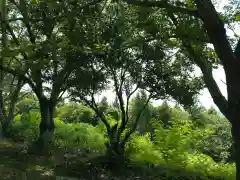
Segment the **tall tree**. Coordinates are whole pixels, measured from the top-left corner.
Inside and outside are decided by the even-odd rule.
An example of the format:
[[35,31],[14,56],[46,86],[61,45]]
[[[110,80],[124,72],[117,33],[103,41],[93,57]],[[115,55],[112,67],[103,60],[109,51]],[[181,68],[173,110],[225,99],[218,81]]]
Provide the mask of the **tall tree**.
[[[99,32],[96,39],[92,40],[95,45],[90,47],[86,59],[88,59],[88,68],[82,68],[80,72],[76,70],[72,80],[68,82],[73,84],[70,92],[75,100],[83,101],[94,110],[106,127],[109,140],[106,145],[108,150],[107,153],[111,155],[116,155],[122,159],[124,152],[124,145],[130,137],[135,131],[142,113],[146,107],[151,98],[163,98],[170,96],[177,100],[182,104],[193,104],[195,95],[201,87],[201,78],[198,77],[188,78],[185,73],[189,73],[188,64],[183,64],[183,70],[179,68],[179,63],[172,58],[173,54],[172,49],[164,45],[162,39],[156,41],[149,37],[147,33],[142,32],[138,23],[141,21],[136,15],[136,9],[127,6],[123,3],[110,3],[103,13],[98,15],[98,20],[95,24],[95,31]],[[101,113],[94,97],[107,88],[112,82],[113,88],[118,100],[121,113],[121,120],[113,122],[109,122],[104,113]],[[141,89],[148,92],[148,96],[133,121],[133,125],[128,128],[129,116],[129,103],[133,95],[136,91]],[[169,28],[165,26],[162,28],[163,32]],[[184,97],[182,94],[183,90],[186,90]],[[189,86],[195,87],[190,90]],[[78,83],[83,81],[84,78],[85,83]],[[78,54],[79,50],[74,53]],[[161,49],[159,52],[157,48]],[[76,37],[74,40],[77,41]]]
[[171,109],[168,104],[167,101],[164,101],[161,106],[155,107],[154,110],[153,117],[154,119],[162,121],[162,123],[163,123],[165,127],[169,127],[171,123],[172,118],[171,115]]
[[[33,1],[19,0],[21,1],[10,0],[8,3],[8,8],[11,12],[8,13],[7,19],[2,19],[2,23],[10,36],[11,57],[16,59],[13,67],[8,67],[3,64],[0,65],[2,70],[24,80],[29,85],[36,95],[39,101],[40,106],[41,118],[39,139],[38,142],[42,147],[52,141],[54,130],[53,113],[58,101],[67,89],[67,80],[76,66],[81,66],[81,63],[79,62],[71,56],[73,51],[70,44],[68,44],[67,38],[74,38],[75,35],[73,31],[74,30],[77,19],[86,18],[86,8],[88,13],[88,18],[92,13],[88,11],[90,6],[94,5],[100,1],[94,1],[89,3],[60,1]],[[84,60],[84,56],[80,58]],[[21,65],[14,66],[19,63]]]
[[[25,82],[22,80],[24,79],[15,75],[10,75],[1,70],[0,73],[0,118],[1,128],[2,130],[1,135],[6,136],[8,135],[8,131],[10,127],[12,121],[14,117],[15,107],[16,102],[17,102],[20,91]],[[7,24],[5,23],[8,17],[8,5],[6,1],[4,0],[5,1],[1,1],[0,9],[1,29],[1,52],[0,65],[2,66],[6,64],[7,64],[8,68],[12,66],[12,61],[13,61],[11,57],[8,55],[12,53],[9,51],[8,38],[7,28]]]
[[[127,3],[141,6],[162,9],[165,14],[176,28],[175,27],[177,39],[180,39],[182,48],[186,51],[195,64],[201,69],[205,83],[212,97],[214,102],[218,107],[221,112],[225,115],[232,125],[232,134],[234,142],[234,146],[236,151],[236,166],[237,170],[236,179],[240,179],[240,140],[239,121],[240,117],[239,113],[240,107],[240,86],[239,82],[240,74],[239,70],[240,62],[240,40],[237,39],[238,42],[234,51],[232,45],[227,36],[225,26],[222,16],[217,11],[212,1],[210,0],[194,0],[187,3],[180,1],[176,1],[172,2],[168,1],[149,1],[125,0]],[[223,96],[212,74],[212,70],[214,65],[214,61],[222,65],[226,76],[227,91],[228,95],[227,99]],[[214,46],[214,51],[212,51],[208,48],[206,48],[206,43],[210,43]],[[195,36],[191,36],[189,29],[194,28]],[[235,19],[233,16],[231,21]],[[183,26],[187,24],[184,29]],[[181,30],[185,29],[185,31]]]
[[112,104],[113,107],[119,109],[119,105],[118,98],[115,96],[114,100]]
[[[150,102],[145,108],[142,113],[140,117],[139,122],[137,127],[137,131],[141,134],[143,134],[150,131],[152,129],[150,129],[152,114],[152,106]],[[146,92],[142,91],[138,92],[135,98],[132,100],[130,108],[130,117],[131,115],[130,122],[130,126],[131,124],[131,120],[136,118],[136,116],[144,105],[144,104],[146,101],[148,96],[147,96]]]
[[106,96],[103,96],[99,104],[100,110],[100,112],[101,110],[104,114],[106,111],[109,107],[108,101]]

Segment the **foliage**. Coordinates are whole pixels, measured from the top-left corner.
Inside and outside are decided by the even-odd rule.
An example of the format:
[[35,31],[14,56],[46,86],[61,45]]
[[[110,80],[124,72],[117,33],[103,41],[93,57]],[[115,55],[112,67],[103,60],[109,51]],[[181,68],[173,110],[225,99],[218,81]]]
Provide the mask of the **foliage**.
[[[104,138],[100,130],[87,123],[76,123],[72,124],[68,123],[65,123],[58,118],[56,118],[55,121],[56,125],[55,140],[55,144],[60,147],[85,148],[90,148],[102,152],[105,150],[104,142]],[[40,119],[40,113],[32,112],[28,115],[19,115],[14,119],[11,133],[13,140],[18,141],[25,141],[29,144],[37,139],[38,135]]]
[[57,111],[56,116],[62,121],[66,123],[77,123],[81,122],[93,124],[96,124],[96,119],[95,114],[92,109],[89,108],[80,104],[72,103],[68,103],[58,108]]
[[[223,162],[225,158],[222,153],[227,153],[231,138],[221,135],[222,132],[228,132],[230,135],[230,129],[224,128],[227,124],[222,124],[225,120],[220,118],[216,121],[205,121],[209,123],[199,128],[197,124],[187,113],[180,109],[168,107],[171,115],[171,126],[166,127],[162,121],[153,119],[150,125],[154,128],[154,132],[149,132],[139,136],[137,132],[133,134],[125,148],[126,154],[130,159],[129,166],[155,167],[161,169],[161,173],[151,172],[158,177],[166,178],[165,176],[174,178],[191,176],[200,179],[206,177],[220,177],[226,179],[234,179],[234,166]],[[60,110],[55,119],[56,128],[54,141],[56,146],[63,148],[67,148],[80,149],[84,148],[103,153],[106,151],[105,143],[109,141],[107,137],[107,130],[103,122],[99,121],[98,125],[94,127],[88,123],[75,122],[71,123],[62,121],[61,111]],[[16,141],[23,141],[30,142],[37,138],[38,134],[38,128],[40,121],[40,116],[39,112],[31,112],[29,115],[25,114],[17,115],[13,122],[12,131],[12,138]],[[210,110],[201,112],[210,119],[218,116]],[[108,115],[107,120],[112,127],[116,124],[116,120],[112,116]],[[70,106],[66,103],[65,107],[71,107],[71,110],[77,110],[80,106]],[[222,162],[217,163],[212,159],[217,156]],[[219,141],[214,141],[214,135],[220,137]],[[164,108],[167,103],[163,103]],[[219,122],[219,126],[215,125]],[[214,147],[219,147],[220,149]]]
[[11,134],[13,139],[16,141],[25,141],[29,143],[30,143],[37,139],[39,131],[40,115],[40,113],[38,112],[31,112],[28,114],[20,114],[15,117],[12,124]]
[[28,97],[26,98],[25,98],[20,101],[16,104],[16,111],[21,114],[24,113],[28,113],[34,111],[39,111],[39,105],[38,101],[32,98]]
[[168,172],[168,176],[171,176],[171,172],[175,169],[182,169],[182,175],[179,171],[175,176],[175,177],[179,176],[183,177],[188,174],[195,173],[191,178],[204,177],[221,177],[225,179],[235,179],[235,169],[233,165],[229,164],[225,164],[217,163],[210,157],[204,154],[200,153],[194,145],[197,141],[201,141],[202,136],[197,135],[198,131],[196,133],[191,124],[191,121],[187,120],[184,124],[186,124],[179,128],[179,124],[174,124],[171,128],[167,129],[163,129],[164,125],[160,123],[154,124],[158,127],[158,131],[156,131],[155,139],[156,143],[153,143],[150,138],[149,134],[142,136],[133,136],[130,143],[128,145],[128,150],[132,155],[132,159],[136,164],[140,163],[145,166],[153,164],[160,167],[164,167]]
[[[90,148],[107,154],[110,160],[115,154],[119,158],[114,160],[123,162],[128,157],[134,162],[140,162],[141,166],[148,165],[153,166],[158,165],[200,174],[205,177],[218,175],[229,179],[233,178],[234,166],[226,163],[232,147],[240,147],[240,137],[238,124],[240,95],[239,75],[240,42],[239,38],[232,28],[233,24],[239,21],[238,1],[233,0],[218,13],[214,8],[214,4],[211,0],[169,1],[143,1],[133,0],[111,1],[106,0],[100,1],[56,1],[48,0],[42,1],[11,0],[1,2],[0,12],[1,28],[0,89],[0,114],[1,136],[10,130],[10,137],[16,141],[33,142],[51,142],[55,130],[54,143],[62,148]],[[215,103],[226,118],[221,117],[214,109],[207,110],[198,106],[196,101],[199,91],[207,87]],[[228,99],[223,96],[213,76],[213,68],[223,67],[225,71]],[[95,98],[105,91],[112,89],[116,96],[112,107],[109,103],[105,95],[99,103]],[[174,100],[189,112],[176,107],[170,107],[167,100]],[[152,99],[166,101],[161,106],[155,107],[150,103]],[[29,92],[29,87],[36,96],[37,100],[32,96],[22,98],[25,92]],[[224,27],[233,30],[234,38],[228,36]],[[202,75],[195,74],[196,66],[201,69]],[[235,157],[239,156],[240,149],[235,148]],[[23,90],[24,85],[28,85],[28,90]],[[237,146],[232,145],[232,137]],[[74,102],[65,104],[65,100]],[[138,91],[137,97],[133,98]]]
[[[143,107],[145,102],[146,102],[147,98],[147,96],[146,92],[142,91],[141,90],[131,102],[129,109],[130,109],[130,118],[129,123],[130,127],[132,124],[133,126],[134,120]],[[151,123],[150,121],[152,117],[152,105],[150,102],[145,108],[141,114],[138,125],[137,130],[140,134],[144,134],[147,132],[151,131]]]
[[98,151],[103,152],[105,151],[104,138],[104,137],[99,129],[92,126],[90,124],[84,123],[66,124],[61,121],[57,119],[55,119],[57,129],[55,133],[55,143],[60,146],[63,147],[85,148],[87,148]]

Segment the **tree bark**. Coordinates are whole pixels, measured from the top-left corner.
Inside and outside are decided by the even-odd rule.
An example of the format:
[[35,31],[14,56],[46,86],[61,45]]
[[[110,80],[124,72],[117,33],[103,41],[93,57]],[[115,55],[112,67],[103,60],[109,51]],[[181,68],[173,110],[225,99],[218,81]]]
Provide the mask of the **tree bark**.
[[115,141],[111,141],[110,139],[110,142],[106,144],[107,149],[106,154],[106,156],[108,160],[109,165],[114,166],[123,166],[125,161],[126,160],[124,155],[125,149],[120,142]]
[[[237,120],[240,120],[240,115],[234,114],[236,115],[232,116],[232,122],[234,122],[232,126],[232,133],[233,139],[234,143],[233,141],[234,151],[234,158],[236,166],[236,180],[239,180],[240,178],[240,134],[239,127],[235,125],[236,121],[238,124]],[[240,112],[240,107],[239,110]]]
[[52,143],[53,139],[54,131],[55,127],[53,119],[53,114],[55,106],[51,101],[46,98],[41,98],[43,99],[39,99],[41,116],[41,121],[39,127],[39,136],[38,141],[40,148],[46,148]]

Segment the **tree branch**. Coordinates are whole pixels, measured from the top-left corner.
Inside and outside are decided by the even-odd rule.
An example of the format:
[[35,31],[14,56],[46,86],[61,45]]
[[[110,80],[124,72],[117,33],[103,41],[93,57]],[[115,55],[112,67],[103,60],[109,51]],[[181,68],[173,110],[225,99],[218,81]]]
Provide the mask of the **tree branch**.
[[240,39],[239,39],[237,44],[235,48],[234,54],[237,60],[240,61]]
[[[186,49],[189,54],[189,58],[193,60],[198,66],[200,68],[203,75],[204,81],[212,97],[214,102],[218,107],[221,112],[228,118],[229,117],[228,108],[228,103],[226,99],[222,94],[214,78],[213,77],[211,64],[208,64],[208,62],[200,57],[201,56],[197,55],[194,49],[191,44],[187,41],[183,39],[181,39],[183,47]],[[177,19],[175,18],[173,14],[169,13],[169,15],[175,26],[177,27],[178,23]]]
[[107,132],[110,133],[111,129],[110,125],[107,121],[104,115],[100,112],[98,107],[95,101],[93,93],[91,95],[91,101],[90,101],[83,96],[81,94],[80,99],[81,99],[90,107],[93,109],[96,114],[101,120],[103,122],[107,129]]
[[121,127],[123,123],[124,125],[126,121],[126,114],[124,105],[124,101],[122,96],[123,96],[122,90],[122,86],[124,79],[123,81],[122,77],[120,77],[121,79],[120,86],[118,83],[117,74],[116,76],[116,71],[113,69],[111,69],[111,70],[113,74],[114,85],[117,98],[118,98],[121,112],[122,116],[122,120],[121,125]]
[[136,118],[133,126],[130,131],[126,133],[121,143],[122,146],[126,143],[130,136],[134,133],[136,129],[141,116],[143,112],[147,106],[149,102],[152,97],[153,93],[150,93],[150,94],[144,105],[140,111],[139,112]]
[[193,58],[195,63],[196,63],[201,70],[201,71],[203,75],[204,81],[212,97],[214,102],[218,107],[219,109],[225,116],[227,118],[230,120],[229,116],[228,107],[228,103],[226,99],[222,94],[213,76],[212,71],[212,67],[209,65],[208,65],[206,61],[200,58],[200,56],[196,55],[195,51],[194,50],[190,44],[184,43],[184,45],[188,52],[189,52],[190,58]]
[[67,62],[64,66],[60,73],[55,75],[57,76],[56,77],[53,83],[52,88],[51,97],[53,100],[57,100],[57,96],[61,93],[62,89],[62,88],[59,87],[63,84],[61,83],[64,83],[66,81],[70,74],[71,74],[72,70],[69,71],[70,67],[69,69],[69,63]]
[[22,80],[23,79],[18,79],[18,82],[16,87],[12,93],[10,100],[11,100],[9,107],[8,118],[7,116],[8,122],[9,124],[10,122],[14,117],[14,115],[15,105],[17,101],[19,96],[18,96],[21,89],[24,84]]
[[173,13],[181,13],[196,17],[198,17],[199,18],[200,16],[197,10],[195,9],[189,9],[172,5],[168,3],[169,2],[162,0],[156,1],[142,0],[144,1],[134,0],[123,0],[129,4],[140,6],[147,7],[155,7],[163,9],[167,9],[169,11]]
[[132,95],[138,90],[139,86],[140,85],[136,85],[136,87],[131,91],[133,92],[129,92],[131,93],[127,96],[126,111],[126,125],[128,123],[129,119],[129,113],[128,115],[129,111],[129,102]]
[[20,12],[23,17],[23,22],[25,25],[27,29],[29,36],[29,38],[32,44],[35,44],[36,37],[35,36],[30,25],[29,19],[27,11],[27,5],[25,1],[26,0],[20,0],[20,5],[19,5],[14,1],[16,0],[10,0],[10,2],[16,6]]
[[217,54],[223,65],[225,72],[230,71],[229,69],[232,65],[232,64],[236,63],[236,59],[233,52],[229,42],[227,38],[226,32],[223,21],[220,18],[211,0],[195,0],[199,13],[203,22],[203,24],[212,43],[215,49]]
[[4,71],[5,72],[14,75],[12,76],[17,76],[19,78],[24,79],[22,80],[29,84],[31,88],[32,88],[34,92],[37,91],[37,90],[33,82],[29,78],[25,76],[24,72],[17,71],[13,69],[5,67],[1,65],[0,66],[0,70]]
[[[20,46],[20,41],[19,43],[18,39],[15,35],[10,25],[8,25],[10,24],[6,22],[6,25],[7,29],[12,37],[14,41],[17,46]],[[27,60],[27,54],[23,51],[22,50],[20,51],[25,60]]]

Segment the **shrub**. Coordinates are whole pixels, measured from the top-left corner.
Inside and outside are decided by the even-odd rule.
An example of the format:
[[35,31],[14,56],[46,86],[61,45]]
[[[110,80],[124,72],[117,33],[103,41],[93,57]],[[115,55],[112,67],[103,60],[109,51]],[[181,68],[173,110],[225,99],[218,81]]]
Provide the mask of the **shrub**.
[[71,103],[64,105],[57,109],[56,117],[58,117],[58,118],[66,123],[76,123],[83,122],[87,123],[96,124],[97,119],[95,118],[95,114],[93,110],[92,109],[80,104],[72,103]]
[[77,123],[75,124],[65,123],[58,119],[55,120],[56,127],[55,136],[55,143],[62,146],[67,147],[89,148],[102,152],[105,150],[104,139],[104,137],[100,129],[89,124],[85,123]]
[[[196,147],[188,147],[193,143],[200,140],[203,136],[202,135],[207,133],[211,134],[212,133],[210,129],[206,130],[206,132],[196,131],[196,130],[191,122],[187,120],[185,121],[174,120],[173,126],[171,128],[165,129],[163,123],[155,123],[155,128],[157,129],[155,132],[155,143],[152,142],[148,133],[143,136],[134,135],[131,140],[127,145],[127,150],[130,154],[131,160],[136,164],[147,165],[151,164],[160,168],[162,172],[157,175],[162,179],[166,179],[166,177],[173,179],[220,179],[231,180],[235,179],[235,167],[233,164],[229,164],[217,163],[210,157],[197,151]],[[179,126],[179,123],[183,125]]]
[[11,135],[14,140],[19,141],[23,141],[32,142],[37,139],[39,132],[39,125],[41,117],[39,112],[30,112],[29,114],[25,114],[17,115],[14,119],[12,125]]
[[[104,137],[100,129],[89,124],[85,123],[77,123],[75,124],[65,123],[57,118],[55,120],[55,127],[56,125],[54,140],[55,144],[66,147],[89,148],[102,152],[105,150]],[[30,143],[37,139],[39,133],[40,113],[32,112],[28,115],[24,114],[16,116],[13,123],[11,134],[13,139],[17,141],[26,141]]]

